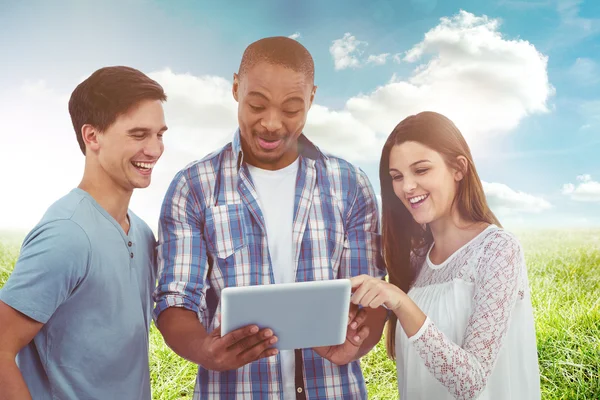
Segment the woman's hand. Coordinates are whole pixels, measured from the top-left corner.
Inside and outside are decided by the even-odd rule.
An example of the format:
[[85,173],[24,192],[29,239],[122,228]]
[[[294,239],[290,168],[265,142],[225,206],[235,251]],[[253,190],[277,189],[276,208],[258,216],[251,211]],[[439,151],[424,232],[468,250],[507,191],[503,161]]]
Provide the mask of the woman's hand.
[[384,280],[367,275],[362,275],[351,278],[352,288],[354,292],[351,299],[352,303],[366,307],[377,308],[383,305],[396,314],[401,308],[406,295],[402,290]]

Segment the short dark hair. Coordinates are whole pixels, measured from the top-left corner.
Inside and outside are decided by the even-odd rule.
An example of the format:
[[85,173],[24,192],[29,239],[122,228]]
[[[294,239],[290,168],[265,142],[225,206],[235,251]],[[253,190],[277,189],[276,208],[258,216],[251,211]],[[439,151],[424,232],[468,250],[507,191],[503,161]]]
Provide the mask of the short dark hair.
[[259,62],[267,62],[271,64],[283,66],[305,74],[311,82],[314,82],[314,62],[312,56],[306,48],[296,40],[282,36],[270,37],[261,39],[250,44],[246,49],[243,54],[238,73],[240,77],[248,70]]
[[82,125],[90,124],[100,131],[104,131],[115,122],[118,116],[125,113],[142,100],[155,100],[166,101],[167,97],[161,85],[136,69],[124,66],[112,66],[99,69],[76,87],[70,98],[68,107],[72,122],[81,151],[86,154],[85,144],[82,137]]

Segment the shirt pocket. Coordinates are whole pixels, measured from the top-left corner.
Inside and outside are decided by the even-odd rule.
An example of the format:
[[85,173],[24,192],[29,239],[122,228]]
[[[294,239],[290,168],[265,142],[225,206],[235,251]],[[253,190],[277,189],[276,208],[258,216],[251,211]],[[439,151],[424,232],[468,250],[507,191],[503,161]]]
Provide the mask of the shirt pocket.
[[244,217],[245,213],[245,206],[242,204],[228,204],[224,205],[210,207],[205,210],[206,221],[205,232],[210,251],[217,257],[221,259],[225,259],[229,257],[237,251],[245,246],[245,234],[246,234]]

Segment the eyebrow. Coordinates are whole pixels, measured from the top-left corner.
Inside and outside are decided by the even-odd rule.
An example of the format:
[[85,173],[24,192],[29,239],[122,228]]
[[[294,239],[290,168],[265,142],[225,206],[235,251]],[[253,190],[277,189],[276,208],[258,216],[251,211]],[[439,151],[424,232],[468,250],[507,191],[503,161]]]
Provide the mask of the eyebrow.
[[[285,100],[283,103],[294,102],[299,102],[304,103],[304,99],[298,96],[294,96]],[[259,92],[255,91],[248,92],[248,96],[255,96],[260,97],[267,101],[269,101],[269,99],[263,94]]]
[[255,91],[252,91],[248,93],[248,96],[257,96],[262,98],[268,101],[268,98],[263,94],[259,92]]
[[[425,159],[421,160],[419,160],[411,164],[410,166],[413,166],[420,163],[426,162],[430,162],[429,160]],[[389,171],[390,172],[400,172],[400,171],[394,168],[390,168]]]
[[[142,133],[147,133],[151,131],[149,128],[143,127],[135,127],[133,128],[132,128],[127,131],[129,134]],[[167,126],[163,126],[159,131],[159,133],[164,132],[168,130],[168,128]]]
[[304,103],[304,99],[300,98],[302,97],[294,96],[296,97],[292,97],[285,100],[284,103],[293,102],[299,102]]
[[420,163],[426,162],[430,162],[430,161],[426,159],[423,159],[412,163],[410,166],[413,166]]

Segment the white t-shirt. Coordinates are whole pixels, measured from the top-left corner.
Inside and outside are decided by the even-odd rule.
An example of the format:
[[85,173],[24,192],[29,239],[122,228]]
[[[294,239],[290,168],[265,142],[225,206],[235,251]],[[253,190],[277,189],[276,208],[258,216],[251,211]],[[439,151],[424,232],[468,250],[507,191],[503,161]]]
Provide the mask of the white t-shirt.
[[[269,251],[275,283],[290,283],[295,282],[295,267],[293,263],[293,251],[292,238],[295,191],[298,166],[298,158],[293,163],[286,167],[275,171],[262,169],[248,165],[253,182],[258,195],[258,200],[265,222],[267,233]],[[293,350],[280,351],[280,355],[285,400],[292,400],[296,398],[295,389],[295,362]]]

